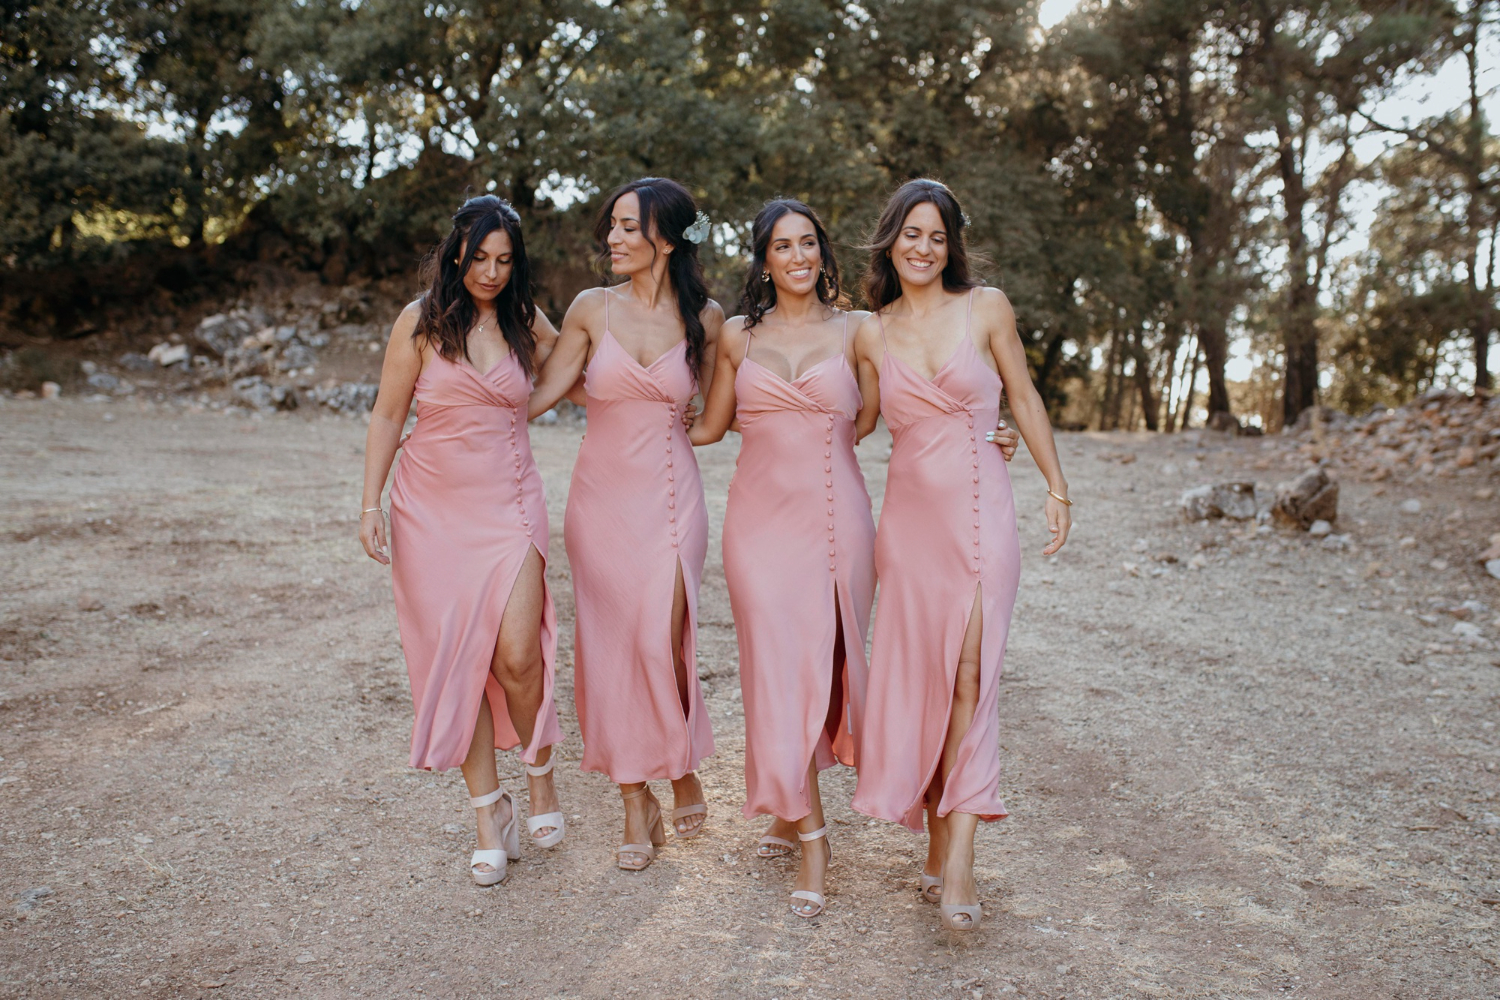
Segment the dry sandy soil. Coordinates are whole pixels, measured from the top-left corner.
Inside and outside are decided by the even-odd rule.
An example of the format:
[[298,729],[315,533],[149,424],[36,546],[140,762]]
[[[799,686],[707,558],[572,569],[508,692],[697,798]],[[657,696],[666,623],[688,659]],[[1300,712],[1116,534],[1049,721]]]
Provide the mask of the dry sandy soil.
[[[1500,916],[1497,584],[1471,563],[1476,540],[1500,529],[1500,512],[1472,475],[1406,486],[1345,483],[1341,524],[1353,548],[1332,552],[1308,537],[1226,523],[1184,524],[1172,503],[1183,488],[1240,474],[1271,483],[1301,470],[1273,441],[1065,434],[1060,441],[1077,502],[1075,536],[1059,558],[1042,559],[1041,481],[1023,453],[1016,463],[1025,563],[1003,701],[1004,790],[1013,818],[981,830],[978,867],[987,916],[979,933],[950,937],[916,893],[920,839],[850,811],[851,773],[826,776],[835,850],[827,915],[807,923],[787,912],[793,863],[753,857],[760,822],[740,819],[743,732],[733,638],[716,537],[736,448],[730,441],[702,454],[716,531],[704,586],[701,665],[720,748],[703,771],[712,810],[705,837],[671,845],[645,874],[617,872],[618,795],[602,776],[581,774],[567,638],[559,657],[565,734],[558,782],[570,820],[566,844],[550,853],[529,849],[505,886],[479,891],[466,876],[472,822],[459,776],[406,768],[410,702],[386,571],[364,558],[355,539],[363,429],[358,420],[290,414],[262,419],[148,402],[0,401],[0,995],[8,997],[199,997],[284,996],[911,998],[966,997],[1500,997]],[[573,607],[559,529],[579,429],[558,425],[534,432],[554,516],[549,575],[568,637]],[[1480,643],[1463,643],[1431,600],[1482,602]],[[885,441],[861,447],[873,494],[880,496]],[[502,756],[511,787],[523,788],[513,756]]]

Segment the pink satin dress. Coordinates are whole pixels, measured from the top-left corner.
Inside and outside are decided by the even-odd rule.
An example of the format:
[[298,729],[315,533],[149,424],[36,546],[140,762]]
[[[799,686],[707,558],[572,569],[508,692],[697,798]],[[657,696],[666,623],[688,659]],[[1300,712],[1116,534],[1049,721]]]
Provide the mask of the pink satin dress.
[[[742,443],[729,493],[723,532],[723,561],[737,635],[746,728],[746,818],[765,813],[793,821],[809,814],[807,767],[814,754],[820,771],[838,762],[855,765],[866,677],[865,644],[875,586],[874,525],[869,495],[854,453],[854,422],[862,397],[843,351],[818,363],[790,383],[758,364],[749,346],[734,380]],[[833,705],[835,640],[841,627],[845,654],[838,699]]]
[[[517,358],[510,353],[484,375],[465,362],[454,362],[434,353],[414,386],[418,422],[403,446],[390,495],[392,579],[398,620],[416,711],[410,759],[412,767],[441,770],[460,765],[469,750],[482,695],[488,695],[498,749],[520,746],[503,691],[490,671],[503,613],[529,550],[534,547],[545,561],[548,547],[548,517],[541,478],[530,450],[526,410],[532,386]],[[541,631],[544,689],[530,745],[521,749],[524,761],[534,764],[537,751],[562,739],[554,703],[557,626],[551,594],[546,591]]]
[[[696,633],[698,594],[707,548],[708,525],[702,481],[682,420],[683,407],[695,394],[696,380],[687,365],[685,339],[644,368],[609,333],[607,296],[605,334],[586,371],[587,430],[574,467],[564,523],[564,536],[572,571],[576,610],[575,701],[584,747],[582,769],[603,773],[619,784],[680,777],[697,769],[700,759],[713,752],[713,737],[696,670]],[[688,609],[682,641],[689,689],[689,708],[685,713],[675,677],[671,615],[677,567],[681,564]]]
[[860,769],[853,807],[860,812],[922,831],[925,792],[939,768],[947,735],[960,650],[977,591],[983,616],[978,708],[945,784],[937,815],[958,811],[994,821],[1008,814],[999,796],[999,692],[1004,651],[1019,579],[1019,543],[1011,485],[1002,452],[983,439],[998,421],[1002,379],[981,360],[966,323],[965,333],[952,358],[928,381],[886,349],[880,371],[881,409],[894,440],[874,554],[881,589],[873,636]]

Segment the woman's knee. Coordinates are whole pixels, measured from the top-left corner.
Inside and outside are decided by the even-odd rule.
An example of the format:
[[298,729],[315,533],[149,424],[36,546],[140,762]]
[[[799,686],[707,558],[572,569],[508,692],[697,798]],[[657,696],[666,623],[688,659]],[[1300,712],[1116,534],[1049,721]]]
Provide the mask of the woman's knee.
[[527,642],[510,640],[503,636],[497,644],[492,670],[497,680],[503,687],[522,686],[535,681],[541,676],[542,659],[539,647]]

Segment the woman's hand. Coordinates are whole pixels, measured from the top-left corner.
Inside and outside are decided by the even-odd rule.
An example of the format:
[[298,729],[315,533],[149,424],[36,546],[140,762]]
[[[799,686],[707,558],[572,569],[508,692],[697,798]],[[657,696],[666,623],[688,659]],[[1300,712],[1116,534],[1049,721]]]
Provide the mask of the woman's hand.
[[1070,506],[1058,500],[1049,493],[1046,500],[1045,511],[1048,529],[1054,537],[1042,551],[1042,555],[1051,555],[1057,552],[1065,543],[1071,527],[1071,519]]
[[390,565],[389,549],[386,539],[386,531],[384,513],[378,510],[371,510],[361,514],[359,529],[359,538],[368,556],[383,565]]
[[699,413],[695,402],[689,401],[684,408],[682,416],[682,420],[685,430],[691,431]]
[[1017,431],[1009,427],[1004,420],[1000,418],[995,429],[987,433],[986,440],[998,446],[1001,450],[1005,461],[1010,462],[1013,458],[1018,446],[1020,436]]

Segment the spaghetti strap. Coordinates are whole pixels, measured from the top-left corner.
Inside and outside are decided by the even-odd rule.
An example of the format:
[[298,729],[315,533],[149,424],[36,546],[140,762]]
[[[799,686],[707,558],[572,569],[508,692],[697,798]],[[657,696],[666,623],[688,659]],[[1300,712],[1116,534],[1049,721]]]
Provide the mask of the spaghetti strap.
[[604,290],[605,299],[604,308],[605,331],[610,332],[609,313],[609,307],[610,289],[607,285]]
[[971,338],[972,315],[972,306],[974,293],[978,288],[971,288],[970,293],[968,297],[965,336]]
[[844,314],[844,320],[841,338],[841,353],[847,354],[847,338],[849,318],[849,314],[846,310]]
[[885,330],[881,311],[878,309],[874,311],[879,323],[883,350],[888,350],[888,346],[886,340]]

